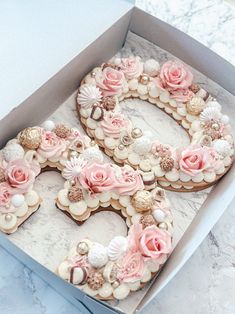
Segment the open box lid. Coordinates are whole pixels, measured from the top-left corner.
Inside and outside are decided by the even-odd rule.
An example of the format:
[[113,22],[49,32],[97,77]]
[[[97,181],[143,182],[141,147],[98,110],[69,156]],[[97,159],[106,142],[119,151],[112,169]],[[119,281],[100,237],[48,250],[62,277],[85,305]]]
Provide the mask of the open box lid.
[[117,0],[113,1],[107,0],[91,0],[81,1],[79,6],[77,0],[70,0],[66,1],[60,0],[23,1],[12,0],[0,2],[0,38],[1,42],[0,57],[0,120],[32,94],[50,78],[54,75],[79,53],[102,34],[133,7],[132,0]]

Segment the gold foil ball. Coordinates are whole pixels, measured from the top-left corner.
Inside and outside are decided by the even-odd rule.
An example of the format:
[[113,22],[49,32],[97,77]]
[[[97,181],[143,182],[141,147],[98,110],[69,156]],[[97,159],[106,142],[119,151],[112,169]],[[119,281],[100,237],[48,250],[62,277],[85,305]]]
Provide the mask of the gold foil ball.
[[38,127],[29,127],[20,132],[19,139],[21,145],[29,149],[36,149],[40,146],[42,138],[41,137],[41,133]]
[[192,115],[199,115],[203,110],[205,106],[205,102],[204,101],[201,97],[193,97],[186,105],[187,112]]
[[132,203],[135,208],[137,212],[144,212],[148,211],[152,208],[153,204],[153,197],[151,193],[151,192],[144,190],[140,190],[142,191],[137,191],[134,195],[132,199]]
[[131,133],[133,138],[138,138],[142,136],[143,135],[142,130],[138,128],[134,128],[132,131],[132,133]]

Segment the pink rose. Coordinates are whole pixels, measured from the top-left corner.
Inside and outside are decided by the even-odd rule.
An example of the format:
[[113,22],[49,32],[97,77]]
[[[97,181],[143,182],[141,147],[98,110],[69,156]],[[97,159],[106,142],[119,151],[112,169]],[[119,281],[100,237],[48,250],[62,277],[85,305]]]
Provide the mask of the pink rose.
[[123,58],[121,61],[120,68],[124,74],[127,79],[129,80],[134,78],[138,78],[143,72],[143,63],[141,62],[139,57],[130,57],[128,58]]
[[162,258],[165,259],[165,255],[170,253],[172,245],[171,236],[168,231],[160,229],[156,226],[152,225],[143,229],[142,224],[136,224],[131,226],[129,233],[129,239],[130,245],[133,251],[138,251],[141,253],[145,260],[151,259],[159,262]]
[[121,195],[133,195],[139,190],[140,190],[144,189],[144,185],[141,176],[138,171],[136,171],[129,167],[123,167],[122,169],[121,176],[118,177],[115,189]]
[[60,138],[53,132],[49,131],[44,131],[43,129],[42,134],[42,141],[37,151],[41,156],[48,159],[54,157],[58,157],[66,150],[67,146],[66,147],[66,142],[64,139]]
[[10,202],[11,189],[7,182],[4,182],[0,183],[0,208],[3,207],[8,206]]
[[104,117],[100,124],[105,134],[106,135],[113,138],[119,138],[121,133],[123,130],[130,131],[130,130],[132,126],[131,121],[127,119],[124,115],[116,113],[107,113]]
[[209,164],[209,158],[207,149],[198,145],[191,145],[182,151],[179,158],[179,166],[181,170],[182,171],[189,175],[194,176],[200,173],[204,170],[208,168]]
[[101,90],[103,94],[104,97],[111,96],[113,96],[121,93],[125,79],[123,72],[114,69],[109,67],[107,67],[101,72],[97,72],[96,77],[95,77],[97,85]]
[[30,186],[34,183],[35,179],[35,173],[31,167],[31,166],[26,160],[22,159],[18,159],[16,160],[10,161],[7,166],[5,172],[7,181],[12,188],[12,192],[17,194],[18,193],[22,194],[27,192]]
[[118,267],[117,278],[122,282],[130,282],[128,283],[134,282],[142,278],[144,267],[144,261],[142,256],[140,252],[134,252],[130,250],[125,254],[125,255],[118,263]]
[[101,193],[103,192],[112,190],[115,185],[116,182],[115,173],[113,169],[110,164],[100,164],[94,163],[90,165],[89,164],[84,167],[81,172],[78,179],[83,188],[88,189],[92,194],[97,193]]
[[191,72],[185,67],[185,65],[176,61],[166,61],[162,66],[160,72],[160,78],[164,87],[165,88],[169,91],[172,91],[180,89],[186,89],[192,84],[193,76]]
[[152,154],[153,154],[158,157],[162,157],[169,156],[169,158],[172,154],[172,153],[171,149],[169,145],[165,145],[158,142],[156,142],[152,144],[152,148],[151,149]]
[[180,89],[176,90],[172,90],[171,93],[171,98],[175,100],[179,105],[183,103],[185,103],[190,100],[191,100],[192,96],[193,98],[194,93],[188,89]]

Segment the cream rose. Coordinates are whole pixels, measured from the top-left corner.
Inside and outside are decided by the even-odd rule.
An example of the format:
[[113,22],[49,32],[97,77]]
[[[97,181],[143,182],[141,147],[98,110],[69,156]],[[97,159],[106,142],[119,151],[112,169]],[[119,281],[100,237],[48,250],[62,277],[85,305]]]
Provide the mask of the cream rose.
[[54,157],[58,157],[65,151],[67,147],[66,140],[58,137],[54,132],[48,131],[42,131],[42,141],[37,151],[41,156],[48,159]]
[[140,190],[144,189],[144,185],[141,176],[138,171],[133,170],[131,167],[126,166],[122,168],[121,174],[122,175],[118,176],[116,185],[115,190],[121,195],[133,195],[139,190]]
[[114,138],[119,138],[122,131],[130,131],[130,130],[132,127],[131,121],[123,115],[122,114],[114,113],[110,113],[106,114],[100,124],[106,136]]
[[123,72],[114,69],[110,67],[106,67],[102,72],[97,72],[96,77],[95,76],[97,86],[99,87],[102,92],[104,97],[111,96],[113,96],[121,93],[125,80],[125,78]]
[[127,79],[129,80],[134,78],[138,78],[143,72],[143,64],[140,60],[140,57],[130,57],[128,58],[123,58],[121,61],[120,68],[124,74]]
[[100,164],[94,163],[90,165],[89,164],[84,167],[81,172],[78,178],[79,181],[83,188],[88,189],[92,194],[97,193],[99,193],[112,190],[115,186],[116,184],[116,180],[115,173],[113,169],[110,164]]
[[32,169],[30,164],[23,159],[19,159],[11,161],[10,161],[7,166],[5,172],[7,181],[12,189],[13,194],[18,193],[23,194],[21,193],[26,193],[30,186],[34,183],[35,179],[35,173]]
[[144,267],[144,261],[142,256],[140,252],[134,252],[130,250],[129,250],[122,259],[118,262],[117,266],[118,266],[117,278],[122,282],[132,283],[142,278]]
[[182,151],[179,157],[178,163],[181,170],[189,175],[194,176],[200,173],[209,167],[209,157],[207,149],[198,145],[191,145]]
[[141,253],[145,260],[151,259],[157,262],[162,256],[170,253],[172,245],[171,242],[171,236],[169,232],[165,230],[159,229],[156,225],[152,225],[143,229],[142,224],[136,224],[131,226],[129,233],[129,242],[131,247],[133,251],[138,251]]
[[180,89],[188,89],[188,87],[192,84],[193,76],[191,72],[187,69],[185,65],[176,61],[166,61],[162,66],[160,72],[160,78],[164,87],[170,91],[174,91]]

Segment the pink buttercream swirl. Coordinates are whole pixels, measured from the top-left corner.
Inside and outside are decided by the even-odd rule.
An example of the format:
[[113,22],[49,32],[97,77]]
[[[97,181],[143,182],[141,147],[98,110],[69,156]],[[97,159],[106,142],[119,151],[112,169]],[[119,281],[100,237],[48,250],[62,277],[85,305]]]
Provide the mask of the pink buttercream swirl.
[[106,67],[102,72],[97,72],[95,79],[96,79],[96,84],[100,89],[103,94],[104,97],[117,95],[121,93],[124,85],[125,79],[124,75],[122,71],[119,71],[110,67]]
[[35,180],[35,178],[38,173],[36,173],[35,174],[33,165],[29,163],[24,159],[19,159],[11,161],[10,161],[6,167],[5,172],[6,179],[12,189],[11,188],[11,193],[14,194],[21,193],[19,194],[26,193]]
[[117,279],[121,282],[131,283],[136,281],[142,278],[144,269],[144,261],[142,256],[140,252],[133,252],[132,250],[128,250],[123,258],[118,262],[117,267],[118,265]]
[[124,74],[127,79],[129,80],[134,78],[138,78],[143,72],[143,64],[140,60],[140,57],[130,57],[128,58],[123,58],[121,61],[120,68]]
[[116,183],[116,179],[114,170],[111,166],[110,164],[100,164],[94,163],[89,165],[87,165],[83,168],[80,174],[78,179],[80,183],[83,188],[88,189],[91,194],[100,193],[108,191],[110,191],[115,187]]
[[206,147],[202,147],[199,145],[190,145],[180,153],[178,160],[179,166],[181,170],[182,171],[191,176],[194,176],[202,172],[210,167],[210,160],[207,148]]
[[38,149],[37,150],[38,154],[47,159],[54,157],[58,157],[65,151],[67,147],[66,140],[58,137],[54,132],[48,131],[44,131],[43,129],[42,134],[42,141]]
[[122,175],[118,176],[115,188],[119,195],[127,195],[131,196],[135,194],[138,190],[140,190],[144,189],[144,186],[142,178],[138,171],[134,170],[131,168],[127,167],[123,167],[122,170],[121,174]]
[[131,249],[136,252],[140,252],[144,258],[144,260],[150,260],[150,259],[154,261],[159,262],[163,256],[170,253],[172,247],[171,240],[171,236],[169,232],[165,230],[160,229],[154,225],[147,227],[143,229],[142,224],[133,224],[130,229],[128,237]]
[[101,122],[101,127],[102,127],[105,134],[107,136],[114,138],[119,138],[122,131],[130,131],[130,130],[132,126],[131,121],[124,116],[124,115],[116,113],[107,113]]
[[193,80],[193,76],[191,72],[187,69],[185,65],[176,61],[166,61],[162,66],[160,72],[160,78],[164,88],[168,90],[169,92],[184,89],[182,90],[188,89],[190,85],[191,85]]

